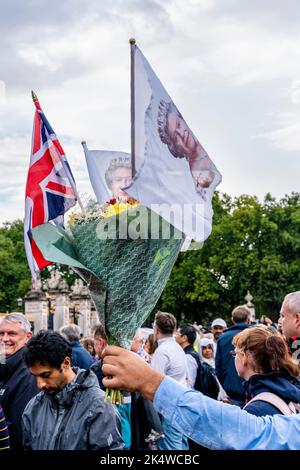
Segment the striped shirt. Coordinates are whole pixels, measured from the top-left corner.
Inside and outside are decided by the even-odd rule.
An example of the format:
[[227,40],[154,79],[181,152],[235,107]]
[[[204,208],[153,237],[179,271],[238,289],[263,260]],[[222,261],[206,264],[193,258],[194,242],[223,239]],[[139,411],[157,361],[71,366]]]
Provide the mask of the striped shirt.
[[9,440],[8,425],[7,427],[6,420],[2,409],[0,406],[0,451],[4,450],[8,450],[10,449]]

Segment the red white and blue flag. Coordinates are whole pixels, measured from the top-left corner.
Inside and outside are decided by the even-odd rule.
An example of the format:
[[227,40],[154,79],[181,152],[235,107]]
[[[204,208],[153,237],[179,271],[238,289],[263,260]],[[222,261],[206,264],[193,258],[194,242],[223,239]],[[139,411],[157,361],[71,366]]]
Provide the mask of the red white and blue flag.
[[51,221],[56,224],[63,225],[63,214],[70,208],[75,205],[77,198],[77,193],[74,179],[63,150],[51,126],[45,116],[35,94],[33,92],[33,99],[36,109],[34,119],[31,156],[27,179],[25,201],[24,239],[27,258],[33,279],[35,280],[37,272],[52,263],[45,259],[32,238],[32,229],[37,226]]

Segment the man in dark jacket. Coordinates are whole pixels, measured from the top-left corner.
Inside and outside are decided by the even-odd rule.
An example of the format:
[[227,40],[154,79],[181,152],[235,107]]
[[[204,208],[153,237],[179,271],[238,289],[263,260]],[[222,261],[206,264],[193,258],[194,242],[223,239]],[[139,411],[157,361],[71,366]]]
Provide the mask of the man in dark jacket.
[[21,418],[26,405],[39,391],[34,380],[25,364],[23,357],[24,346],[32,336],[30,324],[23,314],[15,313],[7,315],[0,320],[0,342],[4,349],[4,363],[0,364],[0,404],[2,407],[8,424],[10,437],[10,442],[12,450],[22,449],[22,433]]
[[192,324],[182,324],[178,329],[175,336],[176,341],[183,349],[187,357],[188,386],[202,392],[203,394],[212,398],[217,399],[219,392],[219,386],[215,377],[214,371],[207,363],[201,363],[200,359],[193,347],[193,345],[196,339],[196,331]]
[[90,353],[86,349],[82,347],[79,341],[81,332],[79,326],[75,324],[70,324],[60,328],[60,334],[64,337],[70,342],[72,350],[71,359],[71,363],[73,367],[78,367],[82,369],[89,369],[94,361]]
[[105,377],[102,371],[102,362],[101,355],[103,351],[107,345],[107,338],[105,330],[101,323],[94,325],[92,332],[94,341],[94,347],[96,355],[97,361],[93,363],[90,369],[94,372],[97,377],[99,384],[100,388],[105,391],[105,388],[102,383],[102,379]]
[[100,389],[97,378],[93,372],[71,367],[71,347],[67,340],[57,333],[49,331],[41,331],[30,340],[25,350],[25,361],[31,372],[36,377],[37,385],[42,391],[28,403],[23,415],[24,448],[34,450],[80,450],[123,449],[123,442],[119,430],[119,416],[111,404],[105,401],[104,394]]
[[234,362],[234,359],[230,352],[234,350],[232,343],[233,337],[241,331],[250,326],[250,320],[251,312],[247,307],[242,305],[235,308],[232,312],[231,321],[232,319],[233,326],[227,329],[219,338],[217,344],[216,361],[216,373],[220,382],[230,399],[230,402],[241,407],[245,405],[245,393],[243,383],[244,380],[237,374]]

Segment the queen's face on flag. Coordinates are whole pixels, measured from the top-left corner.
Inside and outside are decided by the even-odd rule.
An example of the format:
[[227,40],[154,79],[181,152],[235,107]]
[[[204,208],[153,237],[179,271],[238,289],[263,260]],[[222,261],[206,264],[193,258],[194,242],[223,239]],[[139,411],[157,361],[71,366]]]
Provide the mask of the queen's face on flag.
[[171,102],[168,103],[162,100],[161,101],[159,106],[158,121],[158,132],[163,143],[167,144],[170,151],[175,158],[186,158],[190,163],[198,156],[201,149],[199,142],[194,135],[177,109],[175,105]]
[[120,157],[112,160],[105,174],[105,177],[107,185],[111,191],[112,197],[122,202],[127,202],[130,197],[127,193],[122,190],[122,188],[128,186],[132,180],[132,176],[131,163],[129,159],[122,158]]
[[161,100],[159,104],[157,122],[159,136],[162,142],[167,145],[170,152],[175,158],[184,158],[188,161],[196,190],[198,195],[204,200],[206,200],[205,190],[210,187],[215,179],[215,168],[212,162],[203,148],[192,132],[172,101],[168,102]]
[[184,120],[181,116],[174,112],[170,112],[168,115],[168,130],[170,138],[170,143],[176,154],[180,154],[184,156],[188,161],[193,160],[197,155],[198,146],[198,142]]

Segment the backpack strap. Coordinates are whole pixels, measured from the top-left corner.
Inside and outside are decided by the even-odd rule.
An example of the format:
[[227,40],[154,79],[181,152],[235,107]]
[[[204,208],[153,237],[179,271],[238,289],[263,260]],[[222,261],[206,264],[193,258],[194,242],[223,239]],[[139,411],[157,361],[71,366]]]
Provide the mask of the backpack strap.
[[247,406],[251,403],[255,402],[256,401],[263,401],[272,405],[275,407],[284,415],[290,416],[295,413],[295,408],[293,411],[286,402],[278,396],[272,393],[268,392],[262,392],[253,398],[247,403],[243,409],[247,410]]

